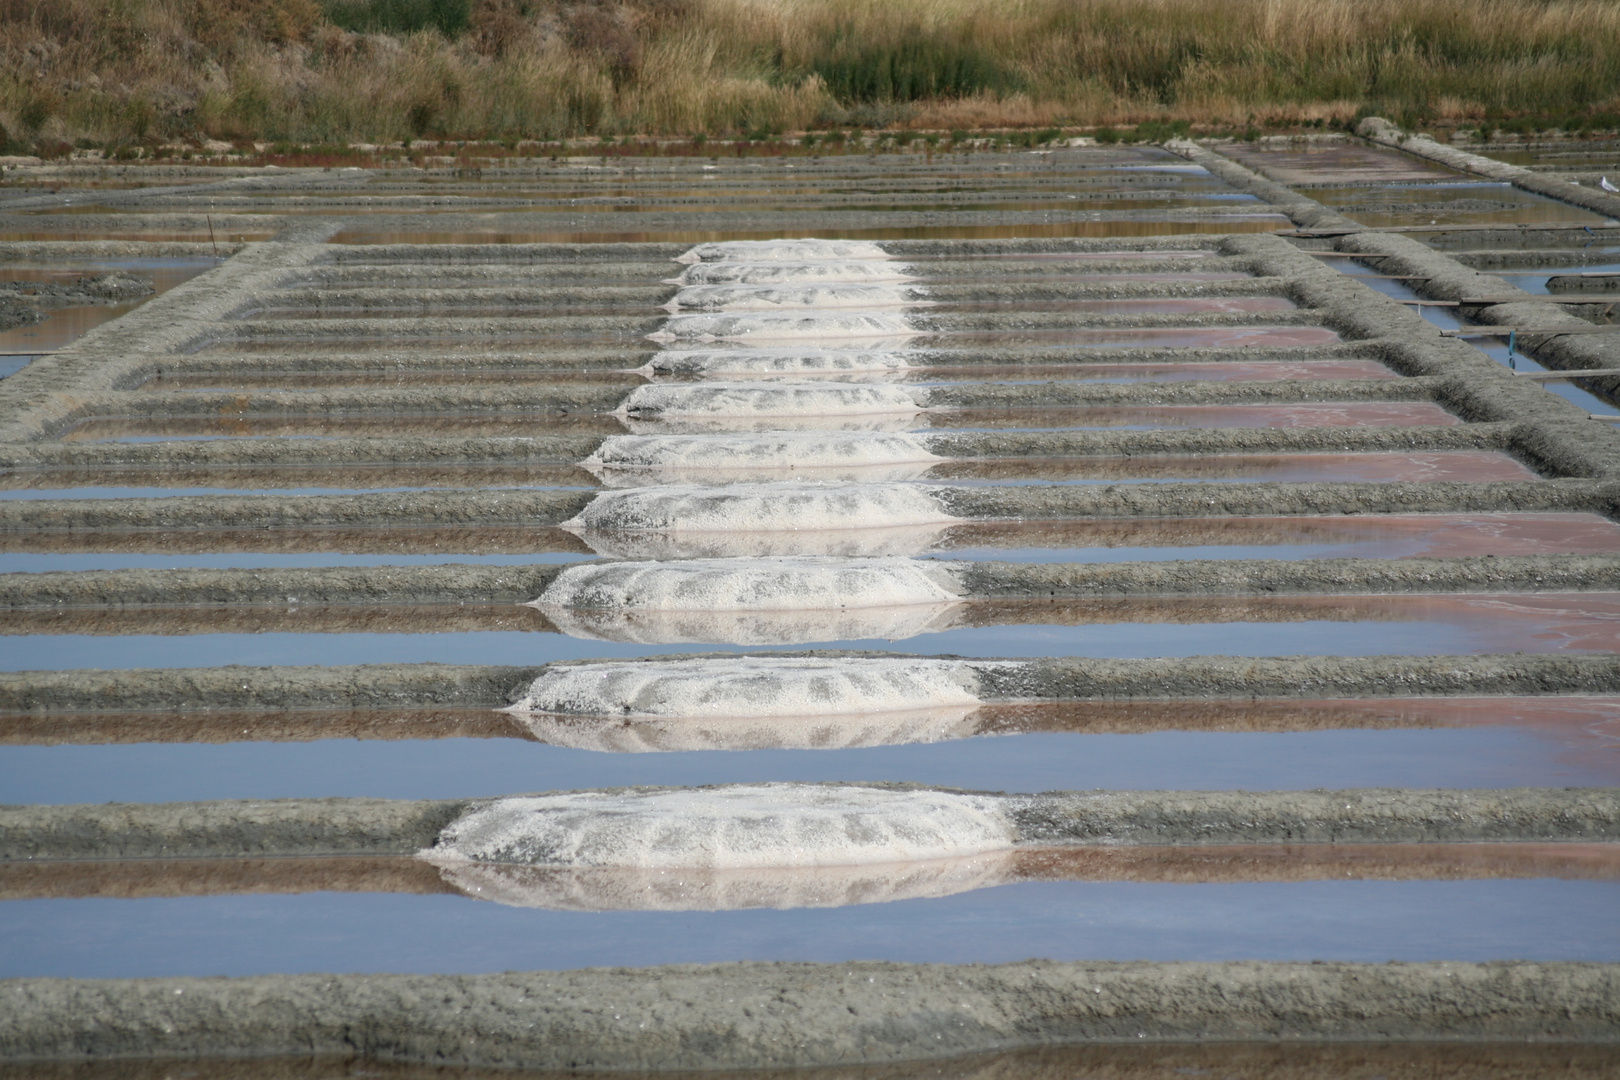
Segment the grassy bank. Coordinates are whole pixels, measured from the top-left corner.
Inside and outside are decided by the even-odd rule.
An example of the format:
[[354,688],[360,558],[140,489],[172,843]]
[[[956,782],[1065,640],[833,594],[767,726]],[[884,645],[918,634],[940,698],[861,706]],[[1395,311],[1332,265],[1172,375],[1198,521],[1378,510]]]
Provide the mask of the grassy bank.
[[630,133],[762,137],[771,132],[893,127],[950,130],[1191,124],[1195,130],[1337,126],[1372,112],[1412,125],[1613,127],[1620,124],[1620,4],[1587,0],[630,0],[593,3],[526,0],[0,0],[0,120],[10,152],[211,139],[336,144],[454,138],[512,141]]

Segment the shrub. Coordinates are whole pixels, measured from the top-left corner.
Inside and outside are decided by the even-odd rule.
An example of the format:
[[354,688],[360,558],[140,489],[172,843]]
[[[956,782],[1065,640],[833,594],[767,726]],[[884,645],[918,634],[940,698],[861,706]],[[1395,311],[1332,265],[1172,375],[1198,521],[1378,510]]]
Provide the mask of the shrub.
[[339,27],[352,32],[406,34],[427,30],[435,30],[447,38],[457,37],[469,27],[471,20],[471,0],[322,0],[321,9],[326,18]]

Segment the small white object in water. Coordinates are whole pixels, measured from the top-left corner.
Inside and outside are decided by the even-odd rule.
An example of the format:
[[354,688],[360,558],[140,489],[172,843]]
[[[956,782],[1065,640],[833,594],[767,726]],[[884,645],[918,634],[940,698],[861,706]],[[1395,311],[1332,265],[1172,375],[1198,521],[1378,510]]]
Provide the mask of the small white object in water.
[[1609,182],[1606,176],[1601,177],[1599,185],[1601,189],[1607,192],[1620,192],[1620,188]]

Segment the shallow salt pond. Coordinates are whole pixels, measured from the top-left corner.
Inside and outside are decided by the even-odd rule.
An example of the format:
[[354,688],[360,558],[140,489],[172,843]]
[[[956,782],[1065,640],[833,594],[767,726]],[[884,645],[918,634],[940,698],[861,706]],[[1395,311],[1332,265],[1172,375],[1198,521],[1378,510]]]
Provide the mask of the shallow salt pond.
[[579,912],[520,909],[449,895],[315,893],[160,899],[87,899],[1,902],[0,965],[8,974],[106,977],[324,972],[473,972],[753,960],[848,961],[856,958],[935,963],[995,963],[1029,958],[1147,960],[1489,960],[1508,950],[1519,959],[1609,961],[1620,958],[1620,930],[1611,916],[1620,899],[1620,882],[1568,880],[1502,881],[1328,881],[1265,883],[1024,882],[946,896],[848,908],[701,912]]
[[1540,593],[1534,594],[1112,598],[1055,605],[974,603],[717,617],[676,613],[575,613],[577,637],[558,633],[540,612],[511,605],[447,605],[442,607],[123,609],[16,612],[10,620],[0,670],[214,666],[231,663],[297,665],[384,663],[541,664],[551,660],[642,656],[733,648],[746,635],[750,647],[839,648],[988,657],[1049,656],[1146,657],[1158,656],[1445,655],[1510,652],[1548,653],[1620,651],[1620,595],[1609,593]]
[[[527,909],[461,894],[456,883],[513,901],[625,896],[622,882],[505,872],[456,876],[410,858],[0,866],[0,975],[100,976],[325,971],[474,971],[733,960],[1298,959],[1620,959],[1620,857],[1581,845],[1352,851],[1323,848],[989,852],[959,865],[825,871],[780,895],[836,887],[886,903],[715,911]],[[307,797],[464,797],[612,786],[891,780],[982,790],[1570,787],[1620,784],[1620,699],[1123,702],[954,708],[919,717],[764,721],[709,733],[477,710],[0,716],[0,788],[7,802],[45,804]],[[1105,597],[1057,603],[952,603],[740,617],[542,611],[510,604],[68,609],[11,613],[0,656],[3,671],[242,665],[491,664],[829,648],[977,657],[1420,656],[1620,651],[1620,593],[1470,595]],[[741,554],[926,555],[1019,563],[1606,554],[1620,549],[1620,525],[1586,513],[943,523],[916,528],[595,537],[541,525],[11,534],[0,545],[0,571],[580,563],[628,554],[692,559]],[[930,189],[919,160],[877,164],[867,181],[728,160],[711,184],[693,163],[682,176],[581,181],[568,174],[499,182],[479,214],[524,193],[579,218],[429,214],[325,191],[286,210],[306,218],[334,205],[358,214],[335,239],[356,273],[292,289],[373,289],[392,254],[362,244],[778,239],[781,210],[812,207],[787,234],[850,239],[1158,236],[1277,231],[1288,220],[1162,150],[1119,149],[1090,159],[1146,168],[1075,174],[1020,154],[1006,175],[958,175]],[[1166,383],[1396,378],[1324,326],[1291,325],[1284,298],[1170,296],[1005,304],[965,302],[913,310],[966,325],[1016,325],[950,311],[1025,311],[1034,329],[920,334],[910,348],[1026,350],[1041,367],[905,371],[905,387],[977,380]],[[214,371],[154,377],[144,391],[468,386],[553,388],[592,381],[592,373],[490,370],[489,350],[633,368],[649,351],[645,328],[547,333],[534,322],[443,328],[376,320],[286,321],[309,297],[298,291],[226,328],[203,351]],[[905,478],[948,484],[1535,480],[1530,469],[1503,452],[1453,451],[922,461]],[[10,500],[265,494],[311,496],[506,487],[533,490],[590,482],[574,465],[474,466],[214,470],[38,473],[8,479]],[[1346,426],[1454,428],[1459,418],[1427,400],[942,411],[869,424],[871,430],[995,433]],[[243,439],[680,432],[680,424],[534,412],[87,418],[66,439],[134,443]],[[1320,194],[1404,219],[1438,199],[1482,220],[1585,220],[1489,185],[1429,183],[1448,174],[1386,151],[1343,149],[1280,165],[1387,184]],[[950,258],[926,259],[940,283],[1138,283],[1226,281],[1191,238],[1175,250],[1018,256],[953,280]],[[1283,361],[1045,364],[1050,357],[1138,348],[1263,348]],[[1042,311],[1187,315],[1212,314],[1221,325],[1059,327]],[[415,287],[547,286],[522,270],[483,276],[421,262]],[[362,353],[384,365],[391,350],[437,370],[295,372],[331,353]],[[759,228],[714,228],[676,213],[760,211]],[[1094,276],[1042,265],[1058,257],[1111,263]],[[651,471],[602,479],[626,486],[690,479]],[[803,415],[766,425],[826,430],[836,419]],[[1119,272],[1135,258],[1180,267],[1166,274]],[[757,467],[704,481],[783,479]],[[436,191],[451,201],[481,185],[446,180]],[[727,894],[710,882],[666,906]],[[515,313],[475,299],[457,315]],[[896,210],[938,213],[939,221],[881,219]],[[841,230],[805,225],[842,209]]]

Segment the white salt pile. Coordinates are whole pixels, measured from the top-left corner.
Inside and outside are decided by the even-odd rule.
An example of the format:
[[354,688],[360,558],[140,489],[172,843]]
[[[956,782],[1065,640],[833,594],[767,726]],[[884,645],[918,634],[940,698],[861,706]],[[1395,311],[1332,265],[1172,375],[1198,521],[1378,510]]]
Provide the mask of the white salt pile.
[[722,348],[703,350],[660,350],[638,371],[647,376],[669,376],[724,377],[730,375],[783,376],[830,375],[870,375],[893,376],[907,371],[911,366],[906,353],[887,350],[854,348],[846,349],[807,348],[793,349],[753,349]]
[[876,339],[901,344],[922,333],[899,311],[861,310],[817,312],[812,310],[785,311],[729,312],[672,315],[657,332],[647,335],[647,339],[657,342],[695,341],[776,342]]
[[673,260],[685,264],[720,262],[748,263],[771,262],[844,262],[868,260],[888,261],[891,257],[881,246],[872,242],[808,238],[753,241],[733,241],[701,244]]
[[736,657],[549,665],[531,684],[510,712],[694,718],[800,717],[909,711],[941,706],[979,706],[978,671],[990,663],[901,657],[788,657],[757,655]]
[[683,286],[665,308],[672,313],[695,312],[771,312],[789,309],[854,309],[868,311],[898,310],[927,303],[916,286],[903,285],[806,282],[785,282],[771,285],[725,284]]
[[722,482],[739,479],[781,478],[810,474],[829,479],[904,480],[920,475],[945,459],[930,452],[928,437],[904,433],[771,432],[754,434],[679,435],[630,435],[609,437],[580,465],[612,484],[667,482]]
[[757,285],[777,285],[785,283],[896,284],[908,283],[914,280],[909,267],[901,262],[885,258],[860,260],[754,261],[729,261],[690,264],[677,278],[667,279],[666,283],[684,286],[698,286],[728,284]]
[[781,531],[846,531],[854,529],[885,529],[958,523],[928,487],[897,483],[781,482],[721,486],[672,485],[602,492],[561,527],[581,531],[634,531],[755,533]]
[[959,563],[897,559],[840,559],[809,557],[786,557],[576,564],[566,567],[531,605],[543,609],[591,609],[695,612],[819,611],[914,606],[948,603],[960,600]]
[[922,410],[916,391],[897,385],[848,383],[772,383],[708,382],[676,384],[648,384],[636,387],[618,408],[617,415],[638,419],[854,417],[889,414],[912,415]]
[[584,564],[567,567],[531,605],[540,609],[560,632],[576,637],[643,643],[803,644],[841,640],[900,639],[948,627],[960,606],[959,564],[898,558],[755,557],[747,558]]
[[581,716],[546,713],[514,713],[514,717],[538,741],[549,745],[611,753],[648,753],[793,749],[827,750],[930,743],[970,738],[979,733],[978,705],[955,705],[913,710],[858,714],[844,713],[803,717],[731,716],[697,718],[649,716]]
[[443,828],[434,846],[419,854],[437,863],[495,863],[578,868],[746,869],[867,865],[959,857],[1009,849],[1016,835],[1005,801],[999,797],[847,785],[775,783],[704,788],[585,792],[503,798],[475,807]]

